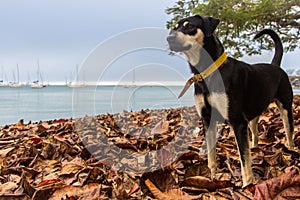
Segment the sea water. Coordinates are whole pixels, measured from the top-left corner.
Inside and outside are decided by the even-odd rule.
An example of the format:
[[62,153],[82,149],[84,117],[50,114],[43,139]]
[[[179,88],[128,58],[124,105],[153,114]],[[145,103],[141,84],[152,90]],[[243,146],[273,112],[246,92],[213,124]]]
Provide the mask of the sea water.
[[142,109],[166,109],[193,105],[192,88],[187,92],[185,96],[180,99],[177,98],[183,86],[129,86],[91,86],[80,88],[71,88],[64,86],[48,86],[41,89],[34,89],[30,87],[13,88],[7,87],[0,87],[0,126],[16,123],[23,118],[25,123],[32,122],[65,118],[75,118],[90,115],[94,116],[99,114],[114,113],[119,113],[124,110],[133,111],[138,111]]
[[[90,115],[94,116],[99,114],[114,113],[119,113],[124,110],[133,111],[138,111],[142,109],[165,109],[186,106],[191,106],[194,104],[193,97],[193,90],[192,86],[181,99],[177,98],[183,87],[181,86],[100,86],[91,86],[80,88],[71,88],[64,86],[48,86],[41,89],[33,89],[30,87],[12,88],[8,87],[0,87],[0,126],[16,123],[21,119],[24,119],[25,123],[32,122],[65,118],[75,118]],[[294,89],[294,94],[300,94],[300,89]]]

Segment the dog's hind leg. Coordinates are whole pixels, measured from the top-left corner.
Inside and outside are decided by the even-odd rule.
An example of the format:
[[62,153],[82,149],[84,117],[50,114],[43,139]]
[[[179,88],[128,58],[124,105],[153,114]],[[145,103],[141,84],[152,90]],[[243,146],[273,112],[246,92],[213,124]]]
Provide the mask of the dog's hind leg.
[[253,119],[249,122],[248,126],[251,132],[252,136],[252,147],[256,147],[258,144],[258,127],[257,127],[259,119],[259,116]]
[[293,136],[294,127],[293,122],[293,117],[292,112],[291,103],[287,104],[284,104],[284,102],[278,101],[276,101],[276,103],[279,109],[281,117],[283,121],[285,131],[287,140],[287,144],[286,144],[288,148],[292,148],[294,147]]
[[232,126],[233,126],[237,145],[238,147],[239,155],[240,159],[242,176],[243,182],[243,187],[244,187],[252,183],[253,183],[254,179],[251,166],[251,158],[249,144],[247,130],[247,126],[248,124],[246,120],[242,119],[242,117],[236,119],[238,119],[239,120],[231,122]]

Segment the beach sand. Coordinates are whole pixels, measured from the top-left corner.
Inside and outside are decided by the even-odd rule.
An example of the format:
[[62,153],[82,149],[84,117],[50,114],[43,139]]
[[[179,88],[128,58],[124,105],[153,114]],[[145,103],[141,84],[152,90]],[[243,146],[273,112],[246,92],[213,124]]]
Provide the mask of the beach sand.
[[285,147],[285,134],[278,110],[273,104],[261,116],[259,124],[260,139],[258,147],[251,148],[253,171],[257,180],[255,184],[246,188],[242,188],[239,159],[232,129],[228,126],[219,125],[217,148],[217,169],[216,180],[210,181],[210,172],[207,166],[207,153],[202,123],[196,112],[195,107],[188,107],[160,110],[144,110],[137,112],[129,112],[125,111],[119,114],[105,114],[97,116],[86,116],[80,119],[61,119],[25,124],[21,121],[16,124],[0,127],[0,199],[120,199],[207,199],[211,198],[224,199],[236,199],[271,198],[292,196],[294,198],[300,198],[300,177],[299,173],[300,159],[300,96],[295,95],[293,107],[295,128],[294,135],[295,148],[290,150]]

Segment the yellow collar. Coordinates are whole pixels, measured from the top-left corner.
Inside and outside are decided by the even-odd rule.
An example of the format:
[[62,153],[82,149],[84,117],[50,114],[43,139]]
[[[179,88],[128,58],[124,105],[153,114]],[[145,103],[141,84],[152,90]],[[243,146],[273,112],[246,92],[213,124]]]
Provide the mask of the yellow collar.
[[225,62],[227,58],[227,54],[224,52],[219,58],[206,69],[202,72],[199,74],[194,75],[194,76],[187,81],[185,86],[181,92],[178,98],[181,98],[192,84],[196,82],[201,82],[206,78],[212,74],[214,72]]

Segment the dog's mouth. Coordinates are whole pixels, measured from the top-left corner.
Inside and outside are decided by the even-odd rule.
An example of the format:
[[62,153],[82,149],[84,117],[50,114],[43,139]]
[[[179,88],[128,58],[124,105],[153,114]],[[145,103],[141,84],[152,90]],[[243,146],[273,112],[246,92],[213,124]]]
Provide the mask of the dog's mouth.
[[169,46],[170,50],[176,52],[181,52],[189,50],[191,47],[191,45],[185,45],[176,38],[177,37],[173,35],[169,35],[167,38],[167,39]]
[[171,51],[177,52],[181,52],[189,50],[191,47],[191,45],[185,46],[180,45],[182,44],[176,43],[169,43],[169,47]]

